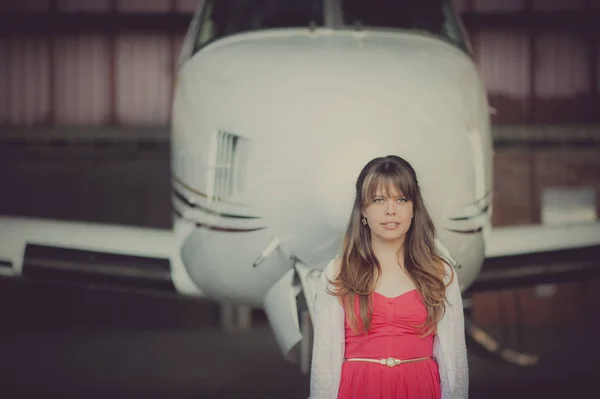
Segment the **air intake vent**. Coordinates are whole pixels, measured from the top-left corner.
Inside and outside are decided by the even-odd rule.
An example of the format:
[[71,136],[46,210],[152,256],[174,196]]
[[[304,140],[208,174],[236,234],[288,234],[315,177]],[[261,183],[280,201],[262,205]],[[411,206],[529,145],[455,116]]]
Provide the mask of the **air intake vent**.
[[245,175],[249,146],[249,140],[230,133],[219,131],[216,135],[216,142],[214,158],[215,160],[213,192],[213,197],[217,200],[227,200],[240,194],[245,189]]

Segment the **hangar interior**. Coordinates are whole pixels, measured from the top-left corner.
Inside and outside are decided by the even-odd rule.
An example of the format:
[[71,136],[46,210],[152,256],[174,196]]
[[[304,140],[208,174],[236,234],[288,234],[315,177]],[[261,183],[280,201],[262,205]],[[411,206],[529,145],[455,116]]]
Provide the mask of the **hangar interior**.
[[[169,152],[171,98],[177,74],[179,50],[198,0],[11,0],[0,3],[0,179],[3,189],[0,198],[0,214],[154,227],[171,227]],[[473,52],[489,94],[494,136],[494,163],[493,226],[567,223],[597,221],[600,208],[600,35],[600,0],[454,0],[470,38]],[[519,285],[475,292],[469,297],[474,323],[485,328],[506,345],[528,352],[571,349],[566,343],[588,336],[579,331],[597,331],[600,312],[600,279],[586,277]],[[54,307],[30,288],[5,288],[2,307],[16,325],[41,327],[44,323],[101,324],[88,314],[91,309],[102,313],[102,299],[87,299],[88,311],[76,310],[70,296],[39,288],[45,296],[57,295]],[[222,315],[213,303],[160,304],[160,299],[136,300],[137,310],[150,306],[168,309],[160,315],[145,313],[143,324],[178,323],[195,327],[216,325]],[[121,316],[119,323],[132,316],[125,311],[119,316],[101,316],[108,323]],[[13,307],[9,294],[21,298],[23,308]],[[258,325],[265,319],[259,310],[253,313]],[[70,308],[70,316],[58,315]],[[37,320],[22,314],[30,312]]]

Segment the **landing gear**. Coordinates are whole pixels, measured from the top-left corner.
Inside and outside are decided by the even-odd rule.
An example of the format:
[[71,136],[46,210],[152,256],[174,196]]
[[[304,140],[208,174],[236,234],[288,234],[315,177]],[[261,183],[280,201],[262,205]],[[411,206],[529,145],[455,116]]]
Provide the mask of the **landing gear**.
[[313,327],[310,319],[310,315],[308,310],[303,310],[300,314],[300,328],[302,336],[302,339],[300,343],[300,369],[302,374],[305,375],[309,374],[311,365],[312,355],[312,335]]
[[[538,355],[520,352],[510,348],[505,347],[482,328],[474,324],[471,317],[470,306],[465,306],[465,312],[464,316],[465,324],[465,333],[467,337],[467,341],[475,345],[480,349],[497,360],[507,363],[523,367],[527,367],[536,365],[539,359]],[[465,303],[470,303],[470,299],[466,299]]]
[[539,357],[540,356],[536,355],[519,352],[507,347],[503,347],[502,345],[483,329],[477,326],[471,321],[470,317],[465,316],[465,330],[468,337],[485,351],[502,361],[520,366],[532,366],[538,363]]

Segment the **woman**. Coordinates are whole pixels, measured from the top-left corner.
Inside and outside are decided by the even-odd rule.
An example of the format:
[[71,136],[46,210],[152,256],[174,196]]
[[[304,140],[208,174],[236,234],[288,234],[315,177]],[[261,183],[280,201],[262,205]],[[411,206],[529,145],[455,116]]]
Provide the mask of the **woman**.
[[317,293],[311,381],[311,399],[384,398],[447,399],[468,398],[468,373],[461,292],[453,269],[437,254],[435,246],[435,228],[424,204],[414,169],[408,162],[396,155],[371,160],[362,170],[357,180],[355,199],[344,241],[342,256],[331,261],[323,272],[321,290]]

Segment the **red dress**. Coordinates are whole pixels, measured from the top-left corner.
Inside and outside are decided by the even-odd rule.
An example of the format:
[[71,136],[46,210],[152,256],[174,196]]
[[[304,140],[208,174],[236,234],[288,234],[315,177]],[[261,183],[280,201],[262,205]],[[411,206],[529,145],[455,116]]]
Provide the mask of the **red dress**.
[[[412,326],[422,325],[427,317],[426,309],[421,301],[417,290],[413,289],[397,297],[389,298],[377,293],[373,293],[373,311],[371,327],[368,335],[356,335],[351,329],[346,319],[345,326],[345,358],[358,357],[380,359],[390,357],[401,359],[427,357],[433,355],[433,334],[421,338],[418,330]],[[432,358],[427,360],[402,364],[392,367],[369,362],[343,361],[338,399],[396,399],[400,398],[419,399],[439,399],[441,395],[439,372],[437,362]],[[358,310],[358,296],[354,308]]]

